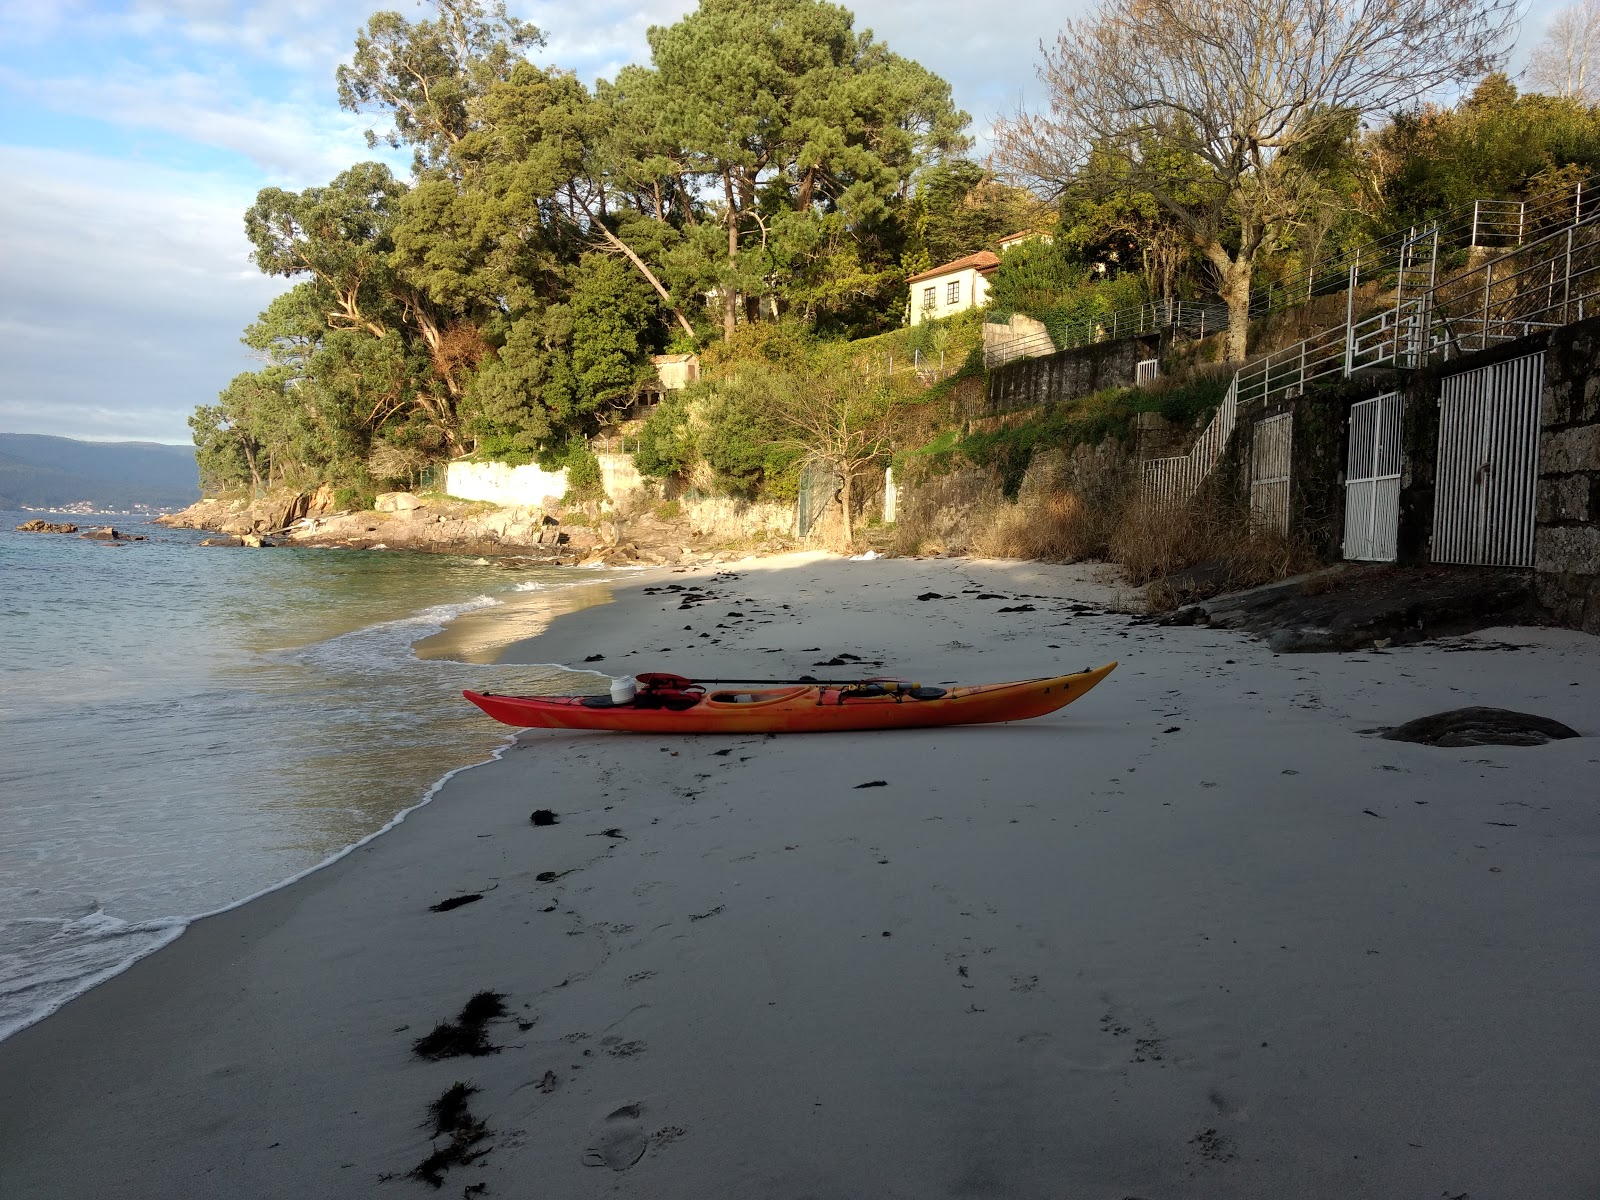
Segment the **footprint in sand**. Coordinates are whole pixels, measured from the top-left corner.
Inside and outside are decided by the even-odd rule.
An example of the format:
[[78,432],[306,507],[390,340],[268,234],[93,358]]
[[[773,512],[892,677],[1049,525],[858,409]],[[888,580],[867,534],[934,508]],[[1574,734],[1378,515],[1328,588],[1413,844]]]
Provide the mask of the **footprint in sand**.
[[591,1136],[592,1143],[585,1151],[583,1159],[585,1165],[610,1168],[619,1172],[631,1168],[642,1158],[649,1144],[649,1139],[640,1124],[642,1104],[635,1102],[618,1107],[605,1116]]

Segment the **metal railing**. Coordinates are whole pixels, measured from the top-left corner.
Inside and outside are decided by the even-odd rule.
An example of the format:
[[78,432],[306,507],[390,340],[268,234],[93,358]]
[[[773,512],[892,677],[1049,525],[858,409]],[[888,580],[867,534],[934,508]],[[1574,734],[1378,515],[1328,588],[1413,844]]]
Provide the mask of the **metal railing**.
[[1228,321],[1227,308],[1221,304],[1173,300],[1169,299],[1116,310],[1103,316],[1069,324],[1055,329],[985,344],[985,368],[991,369],[1022,358],[1039,357],[1092,344],[1170,331],[1186,333],[1199,337],[1226,329]]
[[1303,267],[1304,275],[1287,280],[1275,280],[1253,287],[1249,313],[1253,319],[1299,307],[1313,298],[1342,292],[1353,279],[1357,284],[1383,281],[1393,269],[1395,259],[1405,246],[1437,234],[1440,251],[1514,247],[1542,237],[1565,226],[1580,224],[1600,213],[1600,174],[1518,201],[1480,200],[1447,214],[1422,229],[1414,228],[1337,255],[1320,257]]
[[[1429,361],[1444,361],[1600,313],[1600,207],[1592,215],[1473,268],[1438,281],[1434,276],[1437,253],[1432,254],[1425,286],[1421,286],[1421,268],[1410,252],[1422,241],[1417,238],[1401,249],[1397,292],[1383,308],[1356,321],[1352,288],[1345,322],[1292,345],[1248,361],[1238,371],[1222,406],[1189,455],[1144,463],[1145,492],[1158,500],[1182,499],[1192,494],[1217,462],[1237,420],[1237,407],[1300,396],[1316,382],[1376,367],[1417,368]],[[1431,230],[1427,237],[1436,253],[1438,236]]]
[[1158,503],[1180,502],[1194,493],[1216,465],[1232,434],[1237,420],[1239,381],[1237,375],[1227,390],[1212,419],[1187,455],[1146,461],[1141,465],[1144,492]]

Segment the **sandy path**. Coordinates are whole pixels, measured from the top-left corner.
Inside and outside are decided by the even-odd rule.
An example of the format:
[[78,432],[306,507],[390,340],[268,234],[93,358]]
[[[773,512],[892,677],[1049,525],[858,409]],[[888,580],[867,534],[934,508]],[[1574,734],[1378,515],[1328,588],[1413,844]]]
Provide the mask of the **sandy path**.
[[[802,556],[714,573],[650,572],[611,605],[566,616],[508,657],[703,674],[794,673],[845,652],[927,682],[1021,678],[1122,659],[1111,679],[1070,709],[1029,724],[893,734],[669,739],[551,732],[524,734],[502,760],[467,772],[390,834],[304,882],[195,927],[174,945],[0,1047],[0,1197],[418,1196],[436,1193],[402,1176],[430,1151],[426,1106],[454,1081],[469,1081],[488,1156],[445,1173],[443,1195],[483,1182],[489,1196],[1032,1197],[1593,1196],[1598,1186],[1600,895],[1600,641],[1559,631],[1499,631],[1461,646],[1284,658],[1234,634],[1142,626],[1088,609],[1115,598],[1090,570],[954,560],[855,562]],[[1474,702],[1555,716],[1589,736],[1536,749],[1442,750],[1385,742],[1359,731]],[[488,1025],[496,1055],[424,1063],[409,1044],[483,988],[505,993],[511,1016]],[[671,583],[708,589],[717,598],[682,609]],[[427,906],[470,891],[483,898],[442,914]],[[533,807],[559,811],[559,825],[532,827]]]

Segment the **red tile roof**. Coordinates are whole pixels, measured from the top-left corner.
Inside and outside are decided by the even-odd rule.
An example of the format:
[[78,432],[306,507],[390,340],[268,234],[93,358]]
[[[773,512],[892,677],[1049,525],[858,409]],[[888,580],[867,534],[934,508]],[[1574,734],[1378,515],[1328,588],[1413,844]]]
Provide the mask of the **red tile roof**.
[[1000,263],[999,257],[991,251],[983,250],[912,276],[907,281],[909,285],[928,279],[969,269],[976,269],[981,273],[986,274],[998,267]]

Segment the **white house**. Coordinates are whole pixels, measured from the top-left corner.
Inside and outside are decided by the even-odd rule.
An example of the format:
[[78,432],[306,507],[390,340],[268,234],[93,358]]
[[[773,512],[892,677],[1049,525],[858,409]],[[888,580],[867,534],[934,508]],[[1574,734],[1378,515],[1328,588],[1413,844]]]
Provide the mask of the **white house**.
[[1047,231],[1028,229],[1013,234],[999,240],[998,244],[1001,254],[1015,247],[1031,241],[1038,240],[1046,244],[1053,244],[1053,234]]
[[909,279],[911,312],[910,324],[914,325],[924,320],[941,319],[967,309],[984,306],[988,297],[987,277],[1000,265],[999,256],[985,249],[913,276]]
[[669,354],[652,355],[651,360],[655,368],[660,390],[665,391],[680,390],[699,379],[699,356],[692,353]]

